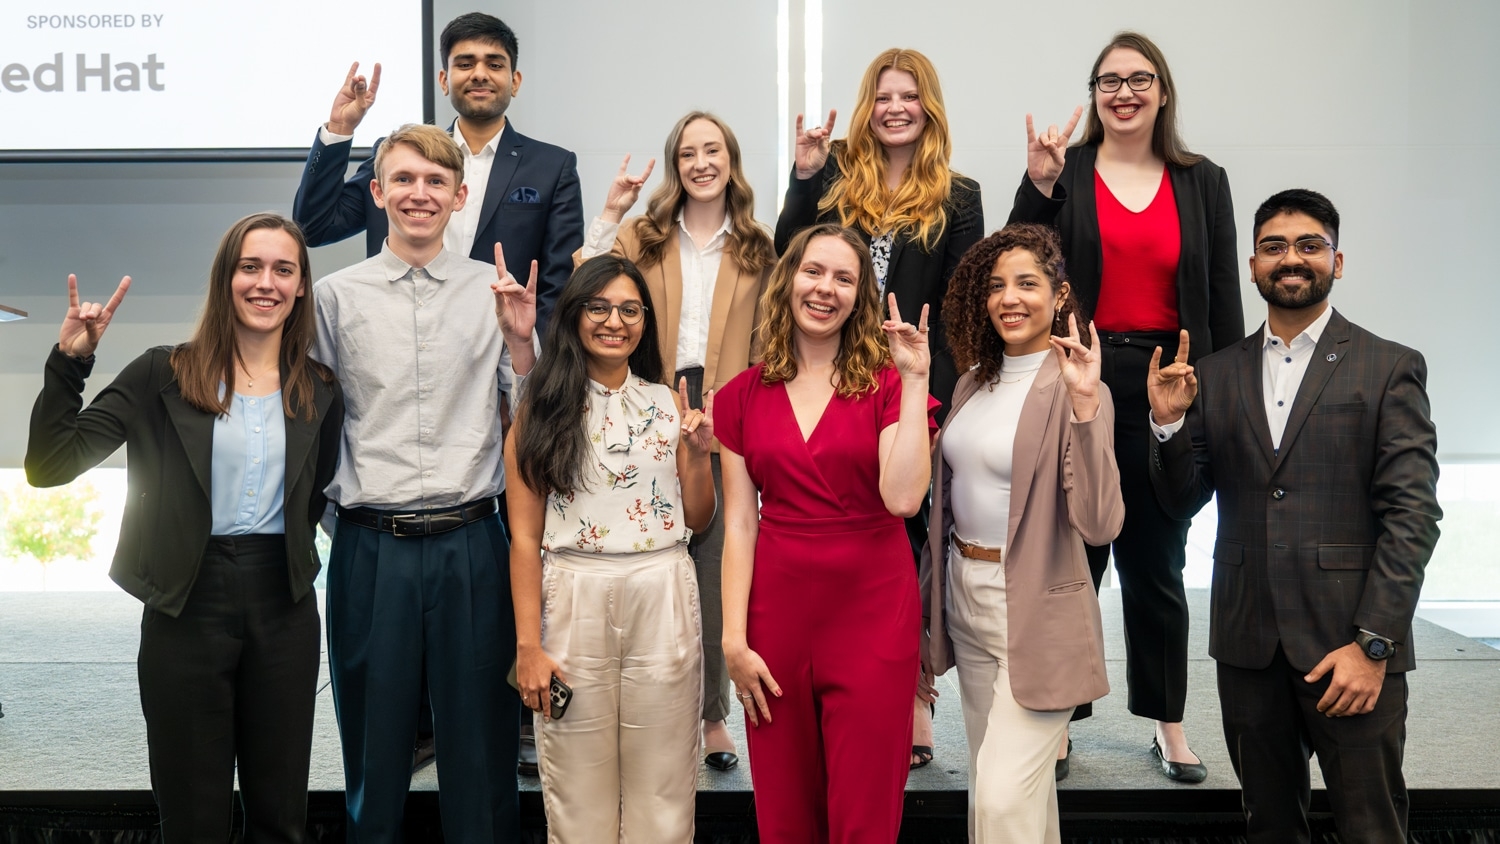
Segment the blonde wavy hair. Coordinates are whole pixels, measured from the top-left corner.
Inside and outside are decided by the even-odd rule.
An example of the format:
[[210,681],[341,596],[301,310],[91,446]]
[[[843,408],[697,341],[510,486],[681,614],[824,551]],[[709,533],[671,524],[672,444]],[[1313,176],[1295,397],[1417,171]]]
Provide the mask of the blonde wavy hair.
[[839,396],[852,397],[871,391],[876,387],[876,374],[891,362],[888,342],[882,330],[883,314],[872,262],[866,244],[856,231],[830,222],[804,228],[792,240],[773,269],[761,299],[762,318],[755,331],[764,349],[762,381],[767,385],[794,379],[798,374],[795,351],[792,291],[794,282],[809,244],[819,237],[834,237],[850,248],[857,258],[860,266],[854,309],[842,327],[839,351],[835,359],[836,392]]
[[668,247],[676,248],[678,227],[675,217],[688,199],[677,164],[683,135],[687,127],[697,120],[704,120],[716,126],[722,134],[729,161],[728,181],[725,190],[725,202],[730,222],[724,251],[730,254],[738,268],[746,274],[757,275],[775,260],[773,244],[765,229],[754,219],[755,201],[752,187],[744,172],[740,147],[732,130],[718,117],[708,112],[693,111],[681,118],[670,132],[665,145],[663,179],[648,201],[646,213],[637,219],[635,225],[641,248],[640,266],[660,264]]
[[[924,251],[930,250],[943,233],[947,223],[944,205],[950,194],[953,173],[950,167],[952,145],[938,75],[930,60],[918,51],[892,48],[881,53],[868,67],[862,79],[847,138],[835,144],[840,174],[819,202],[819,212],[836,211],[843,226],[856,227],[872,235],[909,231]],[[886,155],[870,126],[880,74],[887,69],[902,70],[914,76],[927,121],[911,164],[894,193],[885,186]]]

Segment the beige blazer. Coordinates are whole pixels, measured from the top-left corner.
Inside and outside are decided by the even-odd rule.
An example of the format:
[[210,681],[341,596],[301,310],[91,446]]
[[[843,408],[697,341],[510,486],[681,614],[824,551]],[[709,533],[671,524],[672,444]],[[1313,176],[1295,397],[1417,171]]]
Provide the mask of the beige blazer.
[[[760,295],[769,277],[770,266],[758,275],[742,272],[727,251],[720,265],[713,292],[704,373],[704,387],[719,391],[734,377],[751,365],[760,350],[752,348],[754,329],[760,318]],[[640,242],[636,232],[637,217],[622,221],[611,252],[637,263],[646,281],[655,315],[665,377],[670,381],[676,370],[676,354],[682,302],[682,274],[680,250],[675,242],[669,244],[660,263],[649,266],[640,266]],[[573,254],[575,266],[582,263],[581,249]]]
[[[1005,571],[1011,687],[1015,700],[1028,710],[1062,710],[1098,699],[1108,693],[1099,603],[1091,582],[1084,544],[1108,544],[1119,534],[1125,511],[1113,447],[1113,405],[1106,385],[1100,384],[1100,411],[1093,421],[1073,421],[1071,404],[1055,356],[1046,358],[1023,405],[1015,438]],[[934,491],[928,541],[922,552],[920,575],[925,626],[923,663],[941,675],[954,665],[946,624],[946,570],[949,534],[953,527],[950,508],[951,476],[942,451],[943,429],[934,447]],[[971,371],[962,375],[955,389],[950,420],[961,413],[968,399],[980,388]]]

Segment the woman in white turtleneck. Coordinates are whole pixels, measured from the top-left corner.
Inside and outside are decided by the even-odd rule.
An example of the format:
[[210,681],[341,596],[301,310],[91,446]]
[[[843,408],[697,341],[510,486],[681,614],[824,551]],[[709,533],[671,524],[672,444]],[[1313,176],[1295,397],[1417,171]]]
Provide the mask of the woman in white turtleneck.
[[934,497],[930,535],[922,559],[922,586],[927,635],[923,649],[924,691],[931,692],[932,676],[957,664],[970,757],[970,840],[974,842],[1055,842],[1059,840],[1053,760],[1074,707],[1108,693],[1098,601],[1091,584],[1083,543],[1107,543],[1118,534],[1124,513],[1113,449],[1113,409],[1107,387],[1101,383],[1097,336],[1091,324],[1083,336],[1084,319],[1064,277],[1062,254],[1055,231],[1038,225],[1014,223],[980,242],[963,255],[943,303],[951,350],[962,374],[934,452]]

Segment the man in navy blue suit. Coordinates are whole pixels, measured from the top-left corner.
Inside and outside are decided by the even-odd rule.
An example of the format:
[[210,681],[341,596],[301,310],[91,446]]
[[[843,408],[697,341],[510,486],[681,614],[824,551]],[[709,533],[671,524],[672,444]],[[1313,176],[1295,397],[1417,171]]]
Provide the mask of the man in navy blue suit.
[[[538,263],[537,332],[542,332],[554,301],[573,269],[572,254],[583,242],[583,213],[575,154],[559,147],[522,136],[505,118],[506,109],[521,87],[516,35],[505,23],[492,16],[474,11],[457,17],[445,27],[439,40],[445,66],[439,71],[439,85],[460,116],[449,130],[464,154],[464,183],[469,190],[466,206],[452,215],[444,243],[449,251],[493,264],[495,242],[502,244],[508,263],[524,269],[534,260]],[[293,215],[313,247],[339,241],[365,231],[368,256],[379,253],[388,231],[386,213],[375,205],[371,192],[374,154],[345,181],[353,133],[375,101],[381,71],[377,63],[368,81],[353,64],[336,98],[329,121],[317,132],[294,203]]]

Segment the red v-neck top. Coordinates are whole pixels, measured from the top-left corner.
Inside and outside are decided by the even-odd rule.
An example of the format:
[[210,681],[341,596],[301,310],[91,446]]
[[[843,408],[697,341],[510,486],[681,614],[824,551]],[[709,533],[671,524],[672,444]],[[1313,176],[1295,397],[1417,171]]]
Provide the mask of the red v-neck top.
[[1139,213],[1131,211],[1121,204],[1096,170],[1094,174],[1096,204],[1101,242],[1102,266],[1099,296],[1094,319],[1099,330],[1119,332],[1138,331],[1177,331],[1179,327],[1176,278],[1181,249],[1181,230],[1170,175],[1164,166],[1160,186],[1151,203]]

